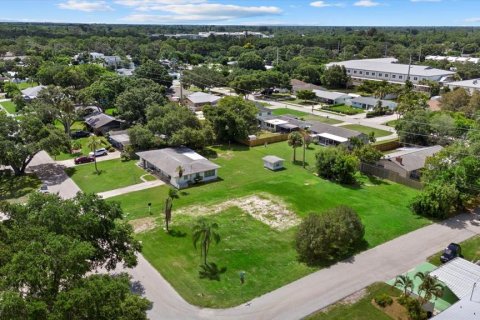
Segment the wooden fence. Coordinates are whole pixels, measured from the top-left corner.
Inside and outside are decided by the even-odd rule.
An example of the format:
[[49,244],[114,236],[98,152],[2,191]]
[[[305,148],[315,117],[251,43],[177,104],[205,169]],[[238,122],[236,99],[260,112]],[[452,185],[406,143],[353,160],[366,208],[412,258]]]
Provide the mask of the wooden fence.
[[422,189],[423,185],[419,181],[408,178],[402,177],[396,172],[388,170],[384,168],[364,163],[361,163],[360,168],[361,172],[368,175],[372,175],[380,178],[385,179],[413,188],[418,189]]
[[397,140],[389,140],[391,141],[379,142],[372,146],[378,150],[383,152],[393,150],[398,148],[401,147],[401,143]]
[[288,140],[288,134],[277,134],[279,135],[275,135],[267,137],[262,138],[258,138],[254,140],[242,141],[238,141],[241,143],[246,145],[250,147],[253,147],[263,145],[266,143],[268,144],[273,143],[280,142]]

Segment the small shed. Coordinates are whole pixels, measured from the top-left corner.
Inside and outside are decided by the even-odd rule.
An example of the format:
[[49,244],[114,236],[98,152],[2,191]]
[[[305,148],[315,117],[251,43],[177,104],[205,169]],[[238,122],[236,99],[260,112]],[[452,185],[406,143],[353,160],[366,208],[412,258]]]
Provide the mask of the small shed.
[[264,167],[274,171],[280,170],[284,168],[283,163],[285,160],[276,156],[270,155],[268,156],[266,156],[263,158],[262,159],[264,163]]

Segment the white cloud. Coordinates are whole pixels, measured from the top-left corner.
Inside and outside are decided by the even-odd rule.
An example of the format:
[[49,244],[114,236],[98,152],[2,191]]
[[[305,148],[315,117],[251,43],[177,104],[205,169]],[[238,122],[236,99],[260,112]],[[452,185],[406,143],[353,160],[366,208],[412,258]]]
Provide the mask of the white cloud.
[[465,19],[465,22],[473,23],[477,23],[480,22],[480,17],[476,17],[472,18],[469,18]]
[[125,6],[134,7],[146,7],[158,5],[166,5],[187,4],[204,3],[208,1],[206,0],[115,0],[114,2],[117,4]]
[[414,3],[423,2],[440,2],[443,0],[409,0]]
[[92,1],[72,0],[67,0],[69,1],[58,3],[58,7],[62,9],[82,11],[86,12],[101,11],[109,11],[113,10],[111,6],[110,6],[104,1]]
[[361,7],[373,7],[378,6],[381,4],[378,2],[376,2],[372,0],[361,0],[354,3],[354,6]]
[[325,1],[315,1],[310,3],[310,6],[322,8],[325,7],[344,7],[345,5],[341,3],[329,3]]

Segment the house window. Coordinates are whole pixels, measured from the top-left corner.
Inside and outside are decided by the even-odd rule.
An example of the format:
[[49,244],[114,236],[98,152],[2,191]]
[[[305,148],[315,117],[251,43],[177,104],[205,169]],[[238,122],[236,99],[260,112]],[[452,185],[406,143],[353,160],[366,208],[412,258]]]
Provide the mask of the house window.
[[396,77],[396,75],[392,75],[392,78],[395,79]]
[[403,79],[403,76],[399,76],[399,79]]
[[379,73],[378,76],[381,77],[384,75],[381,73]]
[[205,178],[210,177],[216,176],[215,175],[215,170],[211,170],[204,172],[204,176]]
[[366,75],[369,75],[369,72],[366,72]]
[[357,72],[358,71],[354,70],[354,74],[357,74]]
[[375,74],[376,73],[372,72],[372,76],[375,76]]
[[363,74],[363,71],[359,71],[359,74]]
[[351,73],[351,69],[350,71],[348,68],[347,73]]
[[418,77],[416,77],[412,78],[416,81],[418,80]]

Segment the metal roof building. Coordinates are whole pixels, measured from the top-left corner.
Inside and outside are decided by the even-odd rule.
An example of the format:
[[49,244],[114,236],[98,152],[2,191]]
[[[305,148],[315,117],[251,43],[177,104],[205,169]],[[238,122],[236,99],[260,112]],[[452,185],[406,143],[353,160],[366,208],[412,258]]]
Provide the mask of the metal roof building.
[[448,83],[448,87],[451,89],[460,88],[462,88],[471,92],[469,93],[473,93],[475,91],[480,91],[480,79],[472,79],[468,80],[458,81]]

